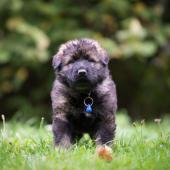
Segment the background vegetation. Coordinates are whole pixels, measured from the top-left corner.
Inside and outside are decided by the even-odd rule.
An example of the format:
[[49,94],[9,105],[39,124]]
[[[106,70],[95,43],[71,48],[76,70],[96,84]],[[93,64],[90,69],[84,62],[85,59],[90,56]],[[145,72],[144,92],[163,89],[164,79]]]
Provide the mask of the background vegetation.
[[170,113],[170,12],[170,1],[166,0],[90,0],[83,1],[79,0],[9,0],[1,0],[0,3],[0,114],[4,113],[7,119],[14,115],[19,119],[26,119],[33,116],[44,116],[49,119],[51,110],[50,101],[50,91],[54,77],[51,62],[52,57],[57,50],[59,45],[64,42],[71,39],[83,37],[97,38],[108,51],[111,57],[110,70],[117,85],[118,93],[119,109],[126,109],[132,118],[151,118]]
[[[29,170],[66,169],[80,170],[92,169],[96,170],[100,169],[159,170],[163,170],[170,169],[170,116],[164,117],[164,115],[170,113],[170,14],[170,0],[53,0],[0,0],[0,113],[2,122],[0,122],[0,169],[5,170]],[[50,92],[54,76],[51,64],[52,57],[56,52],[60,44],[68,40],[82,37],[88,37],[96,39],[107,49],[110,55],[110,68],[113,78],[117,85],[119,110],[130,115],[131,119],[139,119],[132,124],[129,117],[119,111],[117,115],[117,124],[116,137],[113,148],[113,160],[109,163],[98,158],[95,153],[95,145],[86,134],[79,142],[74,145],[72,149],[60,152],[53,149],[51,126],[44,124],[44,121],[51,121],[51,111]],[[165,118],[152,120],[161,116]],[[145,122],[144,119],[150,119],[150,122]],[[4,119],[10,119],[7,123]]]

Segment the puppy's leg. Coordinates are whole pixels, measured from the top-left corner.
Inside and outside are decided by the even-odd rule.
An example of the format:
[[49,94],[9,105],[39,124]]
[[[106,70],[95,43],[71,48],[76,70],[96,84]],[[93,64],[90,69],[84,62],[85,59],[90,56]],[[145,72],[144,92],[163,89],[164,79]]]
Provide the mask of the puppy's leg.
[[95,138],[96,144],[99,145],[108,145],[112,144],[114,138],[116,126],[114,124],[110,124],[113,122],[101,122],[98,126],[97,130],[94,136]]
[[58,115],[53,119],[53,123],[52,128],[53,128],[54,140],[55,146],[61,147],[62,148],[66,148],[70,147],[70,146],[72,142],[71,126],[70,124],[64,116],[59,114],[60,115]]
[[113,160],[112,159],[112,150],[108,145],[112,144],[115,132],[115,127],[117,127],[113,124],[110,124],[114,122],[105,122],[100,124],[99,125],[99,126],[95,134],[95,140],[97,145],[96,152],[98,156],[102,159],[109,161]]

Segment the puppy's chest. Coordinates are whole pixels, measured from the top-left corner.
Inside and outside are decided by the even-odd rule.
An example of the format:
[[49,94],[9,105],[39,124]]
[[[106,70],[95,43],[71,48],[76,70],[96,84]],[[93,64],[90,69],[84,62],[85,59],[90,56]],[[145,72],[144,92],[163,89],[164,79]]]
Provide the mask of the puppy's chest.
[[80,101],[77,103],[72,104],[72,106],[70,106],[70,111],[67,115],[70,122],[71,122],[75,129],[77,129],[79,131],[84,132],[88,132],[93,126],[98,118],[95,105],[92,108],[92,112],[90,113],[86,113],[86,109],[83,102]]
[[87,106],[84,103],[84,98],[87,96],[81,96],[78,98],[70,98],[69,105],[69,110],[67,114],[67,116],[70,122],[72,122],[72,123],[76,129],[79,129],[80,131],[87,132],[94,126],[95,126],[96,122],[100,121],[100,108],[98,106],[100,105],[100,101],[94,96],[90,96],[93,98],[93,103],[91,107],[92,108],[92,112],[88,113],[86,111]]

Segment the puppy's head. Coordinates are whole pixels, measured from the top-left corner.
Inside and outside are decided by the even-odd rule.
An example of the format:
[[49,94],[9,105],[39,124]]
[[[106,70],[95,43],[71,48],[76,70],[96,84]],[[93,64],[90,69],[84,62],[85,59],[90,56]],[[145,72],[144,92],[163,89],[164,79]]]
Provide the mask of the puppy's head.
[[91,88],[102,81],[104,79],[105,79],[108,74],[108,66],[109,58],[107,53],[99,44],[99,43],[94,40],[90,39],[80,39],[78,40],[68,41],[60,47],[58,52],[53,58],[53,65],[54,69],[58,76],[58,79],[70,87],[73,88],[80,90],[86,90]]

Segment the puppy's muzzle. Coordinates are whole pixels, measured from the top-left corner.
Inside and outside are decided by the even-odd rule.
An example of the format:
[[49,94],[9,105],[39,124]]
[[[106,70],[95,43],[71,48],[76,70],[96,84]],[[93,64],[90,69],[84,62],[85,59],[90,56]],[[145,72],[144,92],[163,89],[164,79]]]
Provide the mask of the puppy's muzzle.
[[78,72],[78,76],[86,76],[87,75],[87,71],[84,69],[79,69]]

